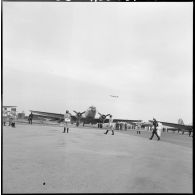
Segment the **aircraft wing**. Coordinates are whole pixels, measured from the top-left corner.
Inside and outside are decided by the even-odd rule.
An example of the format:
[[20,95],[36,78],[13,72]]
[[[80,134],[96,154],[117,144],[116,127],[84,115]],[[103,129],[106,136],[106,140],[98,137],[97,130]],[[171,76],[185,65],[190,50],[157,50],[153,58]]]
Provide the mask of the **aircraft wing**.
[[[173,123],[158,121],[156,121],[162,123],[162,125],[175,128],[189,131],[193,131],[193,126],[191,125],[184,125]],[[150,122],[152,122],[151,120]]]
[[47,115],[42,115],[33,113],[33,119],[46,120],[52,121],[56,121],[60,122],[64,120],[58,117],[54,117]]
[[16,106],[3,106],[3,108],[14,108],[18,106]]
[[60,118],[64,117],[64,115],[63,114],[53,113],[48,112],[36,111],[31,110],[29,111],[33,113],[31,114],[35,114],[45,116],[55,117]]
[[130,123],[133,124],[131,123],[141,122],[143,120],[136,120],[122,119],[113,119],[113,122],[125,122]]
[[47,119],[54,121],[62,122],[64,119],[64,115],[62,114],[54,113],[46,112],[38,111],[30,110],[30,113],[31,111],[35,119],[36,117],[40,118]]
[[[52,121],[56,121],[60,122],[64,121],[64,114],[55,113],[47,112],[38,111],[30,110],[30,113],[31,111],[33,115],[41,118],[41,117],[46,119],[50,119]],[[76,117],[75,116],[71,116],[71,120],[75,121],[76,119]]]
[[[136,120],[122,119],[113,119],[113,122],[126,122],[134,125],[136,122],[140,122],[143,120]],[[104,123],[109,123],[109,119],[105,119]]]
[[29,111],[33,113],[32,114],[36,115],[45,116],[53,118],[61,118],[65,116],[62,114],[53,113],[49,112],[45,112],[39,111],[31,110]]

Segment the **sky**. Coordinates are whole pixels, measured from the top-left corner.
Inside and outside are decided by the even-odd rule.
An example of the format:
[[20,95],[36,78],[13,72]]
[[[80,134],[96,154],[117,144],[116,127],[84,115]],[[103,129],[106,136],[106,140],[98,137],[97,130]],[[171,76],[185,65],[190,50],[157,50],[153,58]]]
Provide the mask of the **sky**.
[[[3,2],[3,105],[18,105],[17,112],[33,110],[60,113],[64,113],[67,108],[72,114],[74,110],[82,112],[92,105],[96,107],[98,112],[105,114],[109,113],[113,115],[113,118],[130,119],[150,120],[154,117],[158,120],[170,122],[177,122],[181,117],[185,124],[192,123],[192,104],[193,76],[192,72],[193,24],[193,2],[187,2],[148,2],[108,3],[88,2],[78,3],[64,2]],[[117,98],[111,97],[110,95],[120,96]]]

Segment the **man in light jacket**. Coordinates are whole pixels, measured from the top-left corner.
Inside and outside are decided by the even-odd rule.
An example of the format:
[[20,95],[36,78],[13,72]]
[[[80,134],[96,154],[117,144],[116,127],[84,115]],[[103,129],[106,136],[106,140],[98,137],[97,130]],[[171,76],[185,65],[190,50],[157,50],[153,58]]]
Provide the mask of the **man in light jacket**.
[[64,129],[63,133],[65,133],[67,130],[67,134],[69,130],[69,124],[71,121],[71,116],[68,110],[66,110],[66,113],[64,115]]
[[110,129],[112,131],[112,135],[114,135],[114,125],[112,115],[110,115],[109,122],[109,128],[107,130],[104,134],[107,134]]

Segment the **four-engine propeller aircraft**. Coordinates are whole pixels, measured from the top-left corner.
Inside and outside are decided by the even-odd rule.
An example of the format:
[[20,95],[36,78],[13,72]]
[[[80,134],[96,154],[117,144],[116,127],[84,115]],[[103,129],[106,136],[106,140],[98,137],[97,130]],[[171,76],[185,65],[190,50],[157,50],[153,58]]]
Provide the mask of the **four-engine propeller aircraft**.
[[[90,124],[105,123],[109,121],[109,120],[105,118],[110,114],[104,115],[106,114],[97,113],[101,116],[99,118],[95,118],[96,114],[96,107],[92,106],[90,106],[86,111],[82,112],[78,112],[74,110],[73,112],[77,113],[75,114],[77,115],[71,115],[71,119],[72,123],[76,122],[76,125],[79,126],[80,122],[83,122],[83,126],[86,124],[92,123]],[[53,121],[55,120],[58,122],[62,122],[64,119],[64,114],[53,113],[47,112],[37,111],[31,110],[29,111],[33,113],[32,114],[40,117],[47,118]],[[141,120],[116,119],[114,119],[113,122],[121,121],[122,122],[130,122],[128,123],[135,122],[140,122]],[[83,115],[85,116],[82,116]]]

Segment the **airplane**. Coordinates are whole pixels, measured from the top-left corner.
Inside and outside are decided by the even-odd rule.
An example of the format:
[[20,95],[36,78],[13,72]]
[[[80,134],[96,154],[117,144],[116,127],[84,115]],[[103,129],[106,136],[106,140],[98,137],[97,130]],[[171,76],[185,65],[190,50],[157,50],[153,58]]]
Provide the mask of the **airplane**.
[[[90,107],[86,110],[88,111],[80,112],[72,111],[76,113],[76,117],[77,119],[76,125],[79,126],[81,119],[83,122],[83,127],[85,123],[94,123],[95,120],[95,123],[103,123],[103,125],[105,121],[107,116],[111,115],[110,114],[104,115],[106,114],[102,114],[98,112],[99,116],[100,115],[99,119],[95,119],[96,112],[96,108],[93,106]],[[82,113],[83,115],[85,112],[85,117],[82,117]]]
[[110,95],[110,97],[118,98],[119,96],[114,95]]
[[[76,122],[76,126],[79,126],[81,120],[83,123],[83,127],[84,125],[84,124],[89,123],[93,123],[93,119],[95,118],[96,112],[96,108],[94,106],[90,106],[86,111],[82,112],[78,112],[74,110],[73,112],[77,113],[75,114],[77,115],[72,115],[71,113],[71,119],[72,123],[75,122]],[[45,118],[48,118],[52,120],[53,121],[55,120],[60,123],[60,122],[64,121],[64,114],[53,113],[47,112],[38,111],[30,110],[30,113],[31,111],[33,115]],[[85,116],[83,118],[82,116],[85,112]]]
[[[87,110],[82,112],[78,112],[74,110],[72,111],[77,114],[75,115],[71,115],[71,120],[74,122],[76,122],[76,126],[80,126],[79,125],[82,120],[83,123],[83,127],[86,124],[91,123],[93,124],[99,122],[104,122],[106,118],[108,115],[101,114],[99,113],[101,115],[99,119],[95,119],[96,112],[96,108],[94,106],[90,106]],[[33,114],[34,115],[45,118],[47,117],[52,120],[57,120],[58,122],[62,122],[64,119],[64,114],[51,113],[47,112],[37,111],[30,110]],[[82,116],[85,112],[85,116],[84,117]]]
[[[110,114],[107,114],[107,115],[99,113],[100,117],[99,118],[95,118],[96,114],[96,107],[92,106],[91,106],[84,112],[82,112],[72,111],[76,113],[76,115],[72,115],[71,113],[71,119],[72,123],[76,122],[76,125],[79,126],[80,122],[83,122],[83,126],[90,123],[92,124],[103,123],[110,122],[108,121],[110,120],[105,118]],[[64,121],[64,114],[62,114],[46,112],[31,110],[29,111],[33,113],[31,114],[41,117],[48,118],[52,120],[57,120],[55,121],[60,122]],[[138,122],[142,120],[137,120],[119,119],[113,119],[113,122],[118,122],[116,121],[125,122]],[[84,117],[81,116],[84,114]]]

